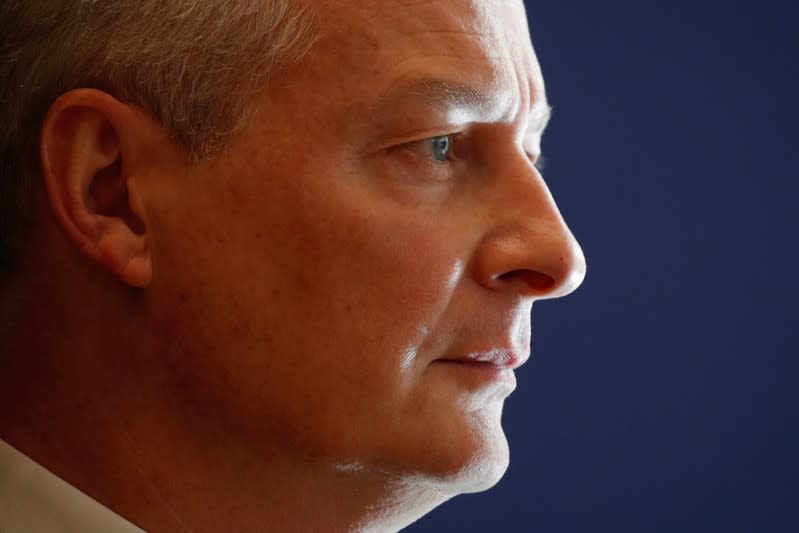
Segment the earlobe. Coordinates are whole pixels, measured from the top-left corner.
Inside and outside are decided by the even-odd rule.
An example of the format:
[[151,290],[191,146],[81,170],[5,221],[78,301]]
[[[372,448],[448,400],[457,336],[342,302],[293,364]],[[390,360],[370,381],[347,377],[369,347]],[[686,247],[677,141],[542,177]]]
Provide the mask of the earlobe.
[[68,238],[86,257],[110,271],[124,283],[136,287],[148,287],[152,277],[152,264],[142,209],[129,163],[131,151],[125,137],[132,129],[136,116],[127,106],[106,93],[91,89],[81,89],[66,93],[54,102],[43,124],[40,147],[41,167],[50,206],[58,223]]
[[151,257],[146,239],[143,235],[132,236],[130,228],[120,221],[112,219],[107,221],[100,233],[100,237],[96,244],[97,261],[114,273],[120,280],[133,287],[144,288],[150,284],[152,277]]

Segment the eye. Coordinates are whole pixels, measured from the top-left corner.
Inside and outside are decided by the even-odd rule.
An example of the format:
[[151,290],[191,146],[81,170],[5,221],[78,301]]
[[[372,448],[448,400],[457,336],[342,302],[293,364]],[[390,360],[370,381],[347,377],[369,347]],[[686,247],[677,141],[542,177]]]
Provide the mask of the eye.
[[444,163],[453,159],[453,154],[454,134],[436,136],[418,140],[404,145],[404,148],[409,150],[426,160],[436,163]]
[[439,162],[445,162],[449,158],[452,145],[452,138],[448,134],[443,136],[438,136],[427,139],[423,142],[429,143],[430,147],[430,155],[433,160]]

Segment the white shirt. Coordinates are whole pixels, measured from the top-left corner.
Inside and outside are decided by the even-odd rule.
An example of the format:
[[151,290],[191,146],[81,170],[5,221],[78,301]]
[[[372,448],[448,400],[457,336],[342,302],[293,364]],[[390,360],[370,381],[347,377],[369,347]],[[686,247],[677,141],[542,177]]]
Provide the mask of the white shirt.
[[0,439],[0,533],[147,533],[116,514],[48,471]]

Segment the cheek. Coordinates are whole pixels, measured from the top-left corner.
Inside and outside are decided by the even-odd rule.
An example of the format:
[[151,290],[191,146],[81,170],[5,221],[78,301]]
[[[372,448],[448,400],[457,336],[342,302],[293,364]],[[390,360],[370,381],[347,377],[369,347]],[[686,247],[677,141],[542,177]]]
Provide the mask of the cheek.
[[349,430],[354,426],[371,427],[375,418],[399,412],[404,395],[412,389],[413,374],[406,371],[426,333],[434,329],[448,306],[462,263],[456,229],[380,196],[317,179],[301,183],[287,178],[264,187],[226,188],[208,196],[207,201],[173,215],[169,222],[170,240],[158,254],[170,258],[159,272],[161,286],[169,288],[160,294],[161,321],[173,343],[168,363],[181,379],[181,395],[195,410],[219,414],[208,418],[226,427],[237,425],[256,439],[281,439],[287,443],[303,443],[310,450],[351,450],[363,445],[352,439],[370,440]]
[[297,357],[311,357],[302,369],[303,383],[315,392],[296,403],[305,405],[308,410],[296,417],[314,421],[320,446],[331,446],[353,457],[371,456],[385,444],[387,456],[399,440],[407,439],[411,433],[398,432],[408,419],[421,423],[414,413],[419,406],[419,376],[429,360],[439,354],[421,353],[417,350],[431,334],[446,339],[447,333],[440,330],[440,321],[449,306],[462,263],[454,247],[455,239],[445,239],[446,229],[432,224],[413,213],[378,205],[373,201],[347,206],[335,223],[323,224],[307,219],[297,222],[296,228],[305,245],[289,254],[303,270],[293,279],[297,286],[287,286],[285,295],[303,294],[300,301],[286,301],[286,307],[292,307],[292,314],[275,318],[283,323],[283,331],[295,330]]
[[421,332],[432,327],[449,302],[453,287],[452,278],[462,261],[453,237],[444,227],[434,225],[416,212],[357,195],[343,195],[344,200],[339,203],[320,202],[315,205],[312,217],[304,216],[293,221],[293,237],[281,251],[288,259],[285,265],[290,268],[280,276],[291,280],[286,295],[302,294],[302,299],[286,304],[298,306],[296,319],[304,321],[312,331],[328,331],[337,344],[364,349],[363,357],[383,357],[387,365],[396,364],[396,354],[408,347]]

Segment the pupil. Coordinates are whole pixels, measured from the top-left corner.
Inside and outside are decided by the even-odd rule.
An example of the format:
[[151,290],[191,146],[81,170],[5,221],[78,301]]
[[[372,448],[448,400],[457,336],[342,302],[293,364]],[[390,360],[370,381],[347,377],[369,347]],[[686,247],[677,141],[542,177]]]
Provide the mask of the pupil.
[[445,161],[448,155],[450,144],[449,137],[445,136],[435,138],[433,141],[434,147],[434,158],[438,161]]

